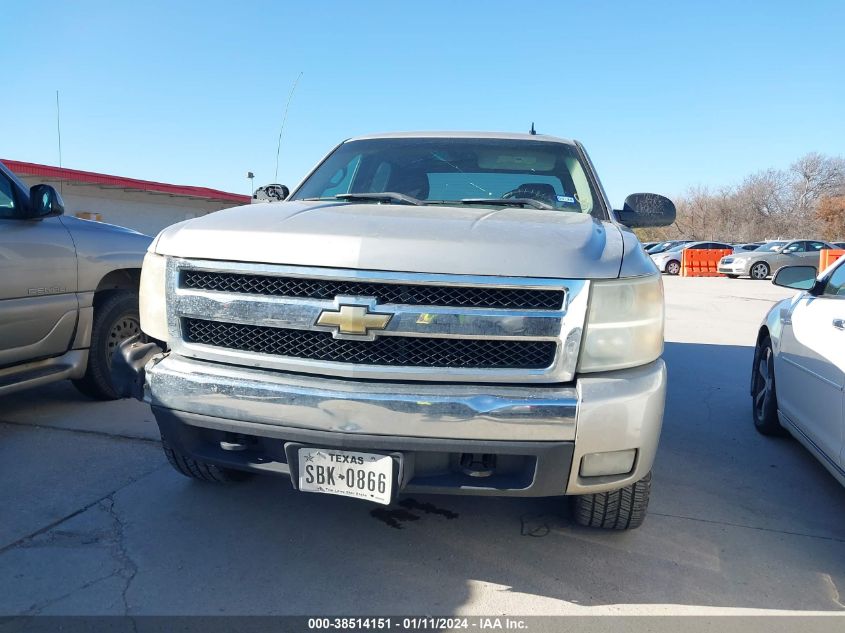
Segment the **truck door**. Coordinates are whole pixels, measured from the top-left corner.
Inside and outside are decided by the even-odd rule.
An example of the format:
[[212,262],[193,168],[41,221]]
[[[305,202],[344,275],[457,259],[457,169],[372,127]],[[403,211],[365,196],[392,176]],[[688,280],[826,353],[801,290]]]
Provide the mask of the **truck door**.
[[0,368],[42,358],[61,355],[68,350],[76,327],[78,307],[77,296],[77,265],[75,248],[71,236],[57,216],[38,220],[24,218],[27,205],[26,193],[4,170],[0,169]]

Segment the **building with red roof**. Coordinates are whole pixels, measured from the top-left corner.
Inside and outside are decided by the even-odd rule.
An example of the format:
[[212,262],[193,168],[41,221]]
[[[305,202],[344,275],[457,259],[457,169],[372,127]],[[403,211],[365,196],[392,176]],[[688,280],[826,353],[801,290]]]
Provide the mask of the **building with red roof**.
[[137,230],[152,236],[168,225],[217,211],[226,208],[250,203],[250,196],[203,187],[170,184],[12,160],[2,159],[3,163],[29,186],[41,183],[52,185],[61,193],[65,203],[66,214],[86,219],[111,223]]

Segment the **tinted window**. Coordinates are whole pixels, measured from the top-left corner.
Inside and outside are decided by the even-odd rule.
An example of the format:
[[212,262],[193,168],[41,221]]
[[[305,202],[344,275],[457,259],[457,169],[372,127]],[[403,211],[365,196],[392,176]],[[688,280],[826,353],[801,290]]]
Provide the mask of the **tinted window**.
[[315,170],[292,196],[291,200],[329,198],[341,193],[372,193],[395,192],[405,194],[431,204],[454,203],[466,199],[532,198],[559,210],[585,213],[602,212],[598,196],[575,147],[566,143],[520,140],[473,138],[384,138],[352,141],[342,144]]
[[822,295],[835,296],[845,296],[845,265],[840,264],[826,284]]
[[[322,183],[324,188],[319,193],[319,197],[330,197],[342,193],[349,193],[350,185],[361,160],[361,155],[357,154],[350,157],[346,164],[339,165],[333,174],[326,180]],[[381,180],[385,168],[381,165],[376,170],[373,180]]]
[[11,218],[16,217],[16,211],[17,211],[14,194],[14,190],[12,184],[4,174],[0,172],[0,218]]
[[812,241],[807,242],[808,247],[807,251],[818,251],[830,248],[825,244],[821,242]]
[[805,242],[792,242],[783,249],[783,253],[790,253],[805,252],[806,250],[805,246]]

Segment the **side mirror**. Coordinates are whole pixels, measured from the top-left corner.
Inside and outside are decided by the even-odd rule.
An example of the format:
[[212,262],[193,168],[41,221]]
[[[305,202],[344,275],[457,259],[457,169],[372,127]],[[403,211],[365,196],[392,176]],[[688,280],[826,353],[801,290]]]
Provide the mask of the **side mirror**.
[[52,186],[40,184],[33,186],[30,190],[30,201],[31,213],[29,217],[36,219],[63,215],[65,210],[63,201],[60,195]]
[[671,225],[675,221],[676,213],[675,205],[667,198],[658,194],[644,193],[638,193],[627,196],[622,210],[616,210],[618,221],[629,228],[658,227]]
[[816,284],[817,271],[815,267],[809,266],[788,266],[779,269],[776,273],[773,280],[773,284],[784,287],[799,290],[812,290]]
[[279,184],[270,184],[258,188],[253,195],[252,202],[276,202],[285,200],[290,194],[289,188],[287,186]]

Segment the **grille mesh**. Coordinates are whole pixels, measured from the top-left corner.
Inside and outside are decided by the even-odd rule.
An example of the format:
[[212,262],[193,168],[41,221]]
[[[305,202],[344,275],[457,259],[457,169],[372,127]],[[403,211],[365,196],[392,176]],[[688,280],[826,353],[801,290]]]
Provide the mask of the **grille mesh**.
[[338,295],[373,296],[382,304],[390,303],[394,304],[485,308],[558,310],[562,308],[564,297],[564,290],[553,290],[425,285],[284,277],[235,273],[212,272],[188,270],[183,273],[182,284],[185,288],[255,294],[332,300]]
[[539,341],[515,341],[413,337],[380,337],[373,341],[361,341],[334,339],[330,333],[218,322],[196,319],[183,319],[184,339],[189,342],[239,350],[291,357],[335,362],[390,366],[465,368],[482,369],[508,368],[525,369],[545,369],[554,362],[556,347],[555,342]]

